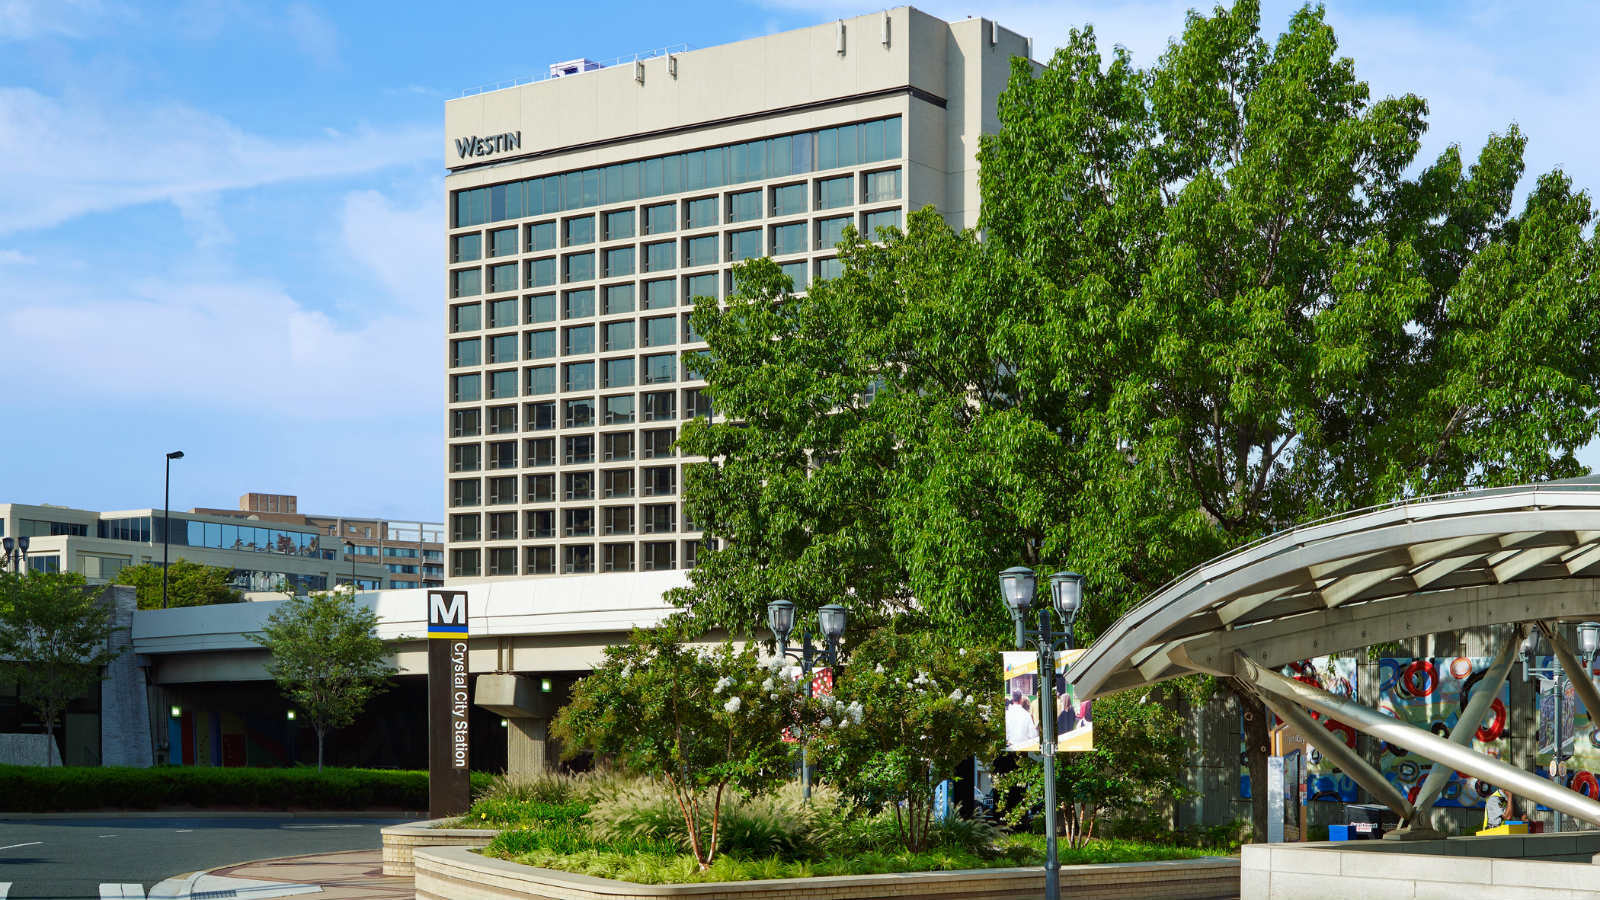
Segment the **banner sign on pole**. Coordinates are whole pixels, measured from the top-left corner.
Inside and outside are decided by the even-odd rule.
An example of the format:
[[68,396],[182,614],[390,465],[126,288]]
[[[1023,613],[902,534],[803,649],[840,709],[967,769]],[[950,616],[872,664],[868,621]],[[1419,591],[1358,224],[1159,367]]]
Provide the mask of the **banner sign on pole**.
[[[1006,750],[1014,752],[1037,752],[1041,750],[1041,739],[1038,720],[1040,692],[1037,654],[1032,651],[1007,651],[1002,653],[1005,687],[1005,710]],[[1093,750],[1092,710],[1090,701],[1078,702],[1066,683],[1063,672],[1084,650],[1069,650],[1057,652],[1055,684],[1057,718],[1056,723],[1057,750],[1061,752]]]
[[468,667],[468,596],[466,591],[430,589],[427,593],[429,762],[429,817],[440,818],[463,815],[470,805],[470,739],[469,722],[470,700],[470,675]]

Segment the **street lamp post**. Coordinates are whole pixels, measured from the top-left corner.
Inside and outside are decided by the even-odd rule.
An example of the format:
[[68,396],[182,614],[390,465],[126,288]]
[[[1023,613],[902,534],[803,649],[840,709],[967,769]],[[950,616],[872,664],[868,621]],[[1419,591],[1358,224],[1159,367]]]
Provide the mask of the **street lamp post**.
[[[769,602],[767,609],[768,624],[777,639],[778,654],[782,657],[795,659],[801,663],[808,699],[813,695],[812,669],[818,654],[830,668],[837,665],[839,645],[847,624],[847,610],[840,604],[827,604],[818,610],[818,622],[825,644],[820,650],[814,646],[809,626],[803,628],[801,650],[797,653],[788,649],[788,641],[794,628],[795,605],[786,599]],[[804,801],[809,802],[811,794],[811,772],[807,744],[802,740],[802,788]]]
[[163,541],[162,592],[161,609],[167,608],[168,598],[168,567],[170,536],[170,475],[171,461],[184,458],[184,452],[179,450],[166,453],[164,491],[163,522],[162,533]]
[[25,571],[30,538],[26,536],[15,538],[8,536],[0,540],[0,548],[3,548],[3,556],[0,556],[0,571],[9,563],[13,572],[20,575]]
[[[1056,900],[1059,896],[1059,862],[1057,840],[1057,805],[1054,758],[1056,753],[1055,658],[1057,651],[1072,649],[1071,629],[1082,600],[1082,576],[1071,571],[1058,572],[1050,577],[1051,603],[1037,608],[1037,628],[1027,628],[1026,617],[1033,605],[1036,588],[1036,575],[1030,568],[1018,566],[1003,571],[999,577],[1002,596],[1014,620],[1016,646],[1020,651],[1031,637],[1038,651],[1038,669],[1040,689],[1039,713],[1042,763],[1044,767],[1044,804],[1046,823],[1045,900]],[[1062,634],[1054,632],[1051,614],[1052,606],[1064,627]]]
[[[1552,755],[1549,772],[1551,778],[1561,783],[1564,777],[1566,736],[1564,730],[1566,670],[1554,661],[1551,665],[1538,665],[1534,660],[1544,647],[1536,628],[1525,639],[1522,646],[1523,680],[1527,680],[1529,676],[1552,680],[1554,684],[1553,736]],[[1600,643],[1600,623],[1587,622],[1577,625],[1579,650],[1584,669],[1591,672]],[[1564,814],[1557,810],[1553,813],[1555,830],[1559,832],[1564,830]]]

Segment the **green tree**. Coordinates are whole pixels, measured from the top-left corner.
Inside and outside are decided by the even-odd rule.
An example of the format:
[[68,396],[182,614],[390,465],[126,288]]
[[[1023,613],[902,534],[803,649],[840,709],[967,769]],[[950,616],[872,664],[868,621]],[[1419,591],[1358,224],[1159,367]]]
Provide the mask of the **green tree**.
[[[178,559],[168,565],[167,606],[172,608],[243,602],[243,595],[230,585],[230,569]],[[116,583],[135,587],[139,609],[156,609],[161,607],[162,593],[162,569],[158,563],[124,567],[116,577]]]
[[780,738],[785,726],[804,723],[804,697],[795,681],[776,674],[778,660],[763,667],[752,644],[738,651],[728,642],[712,650],[688,644],[694,630],[682,622],[634,632],[627,643],[607,647],[605,662],[574,686],[571,701],[554,718],[551,729],[569,757],[586,749],[615,758],[631,769],[666,781],[679,807],[692,851],[704,871],[718,854],[722,804],[728,790],[751,796],[768,792],[792,775],[792,753]]
[[390,652],[374,632],[378,620],[373,609],[358,604],[351,589],[286,598],[267,620],[260,633],[248,637],[271,652],[268,670],[288,699],[305,713],[317,736],[319,771],[323,764],[325,739],[328,729],[349,726],[371,698],[385,689],[396,669],[389,663]]
[[[1273,42],[1262,38],[1257,3],[1195,14],[1151,69],[1138,69],[1121,49],[1102,55],[1092,29],[1076,30],[1042,71],[1018,60],[999,106],[1000,130],[980,145],[981,243],[924,209],[871,245],[852,234],[840,248],[845,273],[794,298],[770,262],[748,264],[725,312],[704,300],[693,315],[711,350],[696,364],[727,423],[686,425],[681,449],[712,460],[686,476],[687,514],[724,542],[705,554],[677,599],[711,623],[748,624],[774,594],[810,608],[851,591],[856,608],[912,612],[954,635],[1004,634],[993,573],[1015,563],[1076,568],[1088,577],[1079,637],[1093,637],[1131,604],[1199,561],[1301,520],[1403,497],[1581,474],[1573,452],[1596,438],[1600,372],[1590,337],[1600,326],[1590,199],[1558,171],[1538,177],[1515,212],[1525,138],[1513,127],[1489,138],[1475,162],[1451,146],[1430,163],[1417,160],[1427,104],[1413,94],[1373,100],[1318,8],[1302,8]],[[1261,766],[1264,730],[1250,741]]]
[[89,691],[102,680],[104,667],[119,655],[108,646],[113,630],[110,609],[100,602],[100,590],[87,587],[82,576],[75,573],[0,573],[0,676],[18,683],[20,700],[38,710],[50,740],[54,744],[54,728],[71,700]]

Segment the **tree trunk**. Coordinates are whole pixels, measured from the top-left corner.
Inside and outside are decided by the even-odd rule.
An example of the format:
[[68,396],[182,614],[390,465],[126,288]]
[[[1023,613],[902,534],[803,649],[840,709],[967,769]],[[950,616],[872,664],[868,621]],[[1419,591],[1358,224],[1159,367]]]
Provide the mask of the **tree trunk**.
[[54,731],[54,716],[45,715],[45,730],[47,738],[47,745],[45,749],[46,760],[44,766],[48,767],[52,765],[50,751],[55,748]]
[[1264,705],[1236,679],[1229,679],[1229,687],[1234,694],[1242,714],[1243,736],[1251,786],[1251,818],[1254,842],[1264,842],[1268,833],[1267,776],[1267,758],[1270,752],[1270,741],[1267,713]]
[[317,764],[319,773],[323,769],[324,755],[325,726],[319,725],[315,728],[317,736]]

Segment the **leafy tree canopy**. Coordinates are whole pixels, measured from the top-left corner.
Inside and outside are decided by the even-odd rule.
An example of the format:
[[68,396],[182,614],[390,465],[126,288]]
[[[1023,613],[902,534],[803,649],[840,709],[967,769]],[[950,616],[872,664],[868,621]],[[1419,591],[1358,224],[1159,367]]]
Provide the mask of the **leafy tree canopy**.
[[86,693],[101,681],[103,668],[118,656],[108,647],[113,628],[110,609],[100,602],[100,590],[87,587],[82,576],[75,573],[0,573],[0,677],[18,683],[20,700],[38,710],[52,741],[55,725],[71,700]]
[[[167,607],[183,607],[242,602],[243,594],[231,587],[230,569],[178,559],[168,565]],[[116,576],[116,583],[135,587],[139,609],[156,609],[161,607],[162,591],[161,565],[155,563],[124,567]]]

